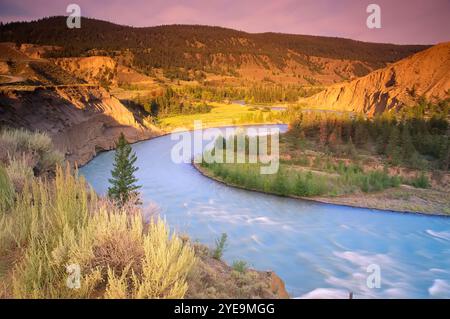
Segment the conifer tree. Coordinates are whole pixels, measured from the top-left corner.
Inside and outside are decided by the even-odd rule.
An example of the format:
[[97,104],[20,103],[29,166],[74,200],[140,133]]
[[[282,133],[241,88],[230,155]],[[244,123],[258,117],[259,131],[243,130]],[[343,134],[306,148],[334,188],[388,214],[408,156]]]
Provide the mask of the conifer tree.
[[137,180],[134,175],[138,168],[134,166],[137,159],[135,153],[132,153],[132,149],[125,137],[123,133],[121,133],[116,144],[115,158],[114,167],[111,173],[112,177],[109,181],[111,185],[108,190],[108,196],[122,205],[129,201],[131,199],[136,199],[137,203],[139,202],[138,195],[138,190],[141,186],[136,185]]
[[403,159],[406,161],[410,161],[414,156],[416,152],[416,150],[413,144],[410,132],[409,126],[405,125],[402,130],[401,143],[401,145],[403,153]]
[[401,155],[401,151],[399,146],[400,144],[400,134],[398,129],[397,126],[393,126],[391,130],[389,138],[389,142],[386,148],[386,153],[388,157],[392,164],[397,165],[399,164],[400,159]]

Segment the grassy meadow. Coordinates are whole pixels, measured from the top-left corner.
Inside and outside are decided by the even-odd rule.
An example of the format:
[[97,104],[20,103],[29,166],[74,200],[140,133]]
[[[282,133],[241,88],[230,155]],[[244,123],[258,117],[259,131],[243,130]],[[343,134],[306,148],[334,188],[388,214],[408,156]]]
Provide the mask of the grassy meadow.
[[225,126],[235,125],[281,123],[283,119],[283,115],[281,112],[271,111],[264,112],[255,108],[250,107],[237,104],[230,104],[214,102],[209,103],[212,107],[211,111],[207,113],[195,114],[185,114],[166,117],[161,119],[159,123],[160,127],[168,131],[178,128],[184,128],[188,130],[193,129],[194,121],[198,120],[203,122],[203,128]]

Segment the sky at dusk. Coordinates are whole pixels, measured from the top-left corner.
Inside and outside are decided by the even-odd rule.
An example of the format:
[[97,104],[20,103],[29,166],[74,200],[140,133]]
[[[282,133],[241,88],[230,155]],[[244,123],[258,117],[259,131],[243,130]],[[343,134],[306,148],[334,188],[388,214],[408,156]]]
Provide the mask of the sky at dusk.
[[[168,24],[197,24],[222,26],[249,32],[276,32],[343,37],[372,42],[379,42],[419,44],[432,44],[450,40],[450,0],[326,0],[153,0],[68,0],[0,0],[0,22],[32,20],[52,15],[66,15],[67,4],[76,3],[81,7],[81,15],[109,21],[116,23],[141,27]],[[381,6],[381,29],[369,29],[366,25],[367,16],[366,9],[371,2]]]

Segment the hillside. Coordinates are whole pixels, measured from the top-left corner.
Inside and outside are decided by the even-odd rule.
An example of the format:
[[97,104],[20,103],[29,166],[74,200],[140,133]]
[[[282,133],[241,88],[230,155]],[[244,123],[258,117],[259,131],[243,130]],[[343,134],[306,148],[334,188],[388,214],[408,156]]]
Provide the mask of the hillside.
[[247,81],[261,81],[281,83],[294,83],[306,85],[325,85],[359,77],[426,48],[426,46],[366,43],[348,39],[274,33],[266,33],[254,34],[218,27],[194,25],[175,25],[139,28],[118,25],[108,22],[86,18],[82,18],[82,29],[67,29],[64,17],[51,17],[32,22],[10,23],[0,27],[0,42],[29,43],[63,48],[47,52],[46,57],[75,57],[95,55],[109,55],[125,66],[134,68],[147,75],[155,75],[156,70],[162,70],[166,77],[184,80],[203,79],[214,81],[223,80],[235,84],[241,84]]
[[6,77],[6,80],[1,79],[0,84],[19,85],[65,85],[82,84],[86,82],[72,72],[68,72],[54,63],[41,57],[47,52],[58,50],[58,48],[48,46],[26,45],[16,45],[13,43],[0,43],[0,76]]
[[101,57],[91,56],[89,57],[67,58],[52,59],[54,63],[69,73],[73,74],[77,74],[78,77],[89,83],[93,83],[108,87],[108,86],[117,84],[117,63],[109,57],[99,56]]
[[450,42],[440,44],[397,62],[385,68],[373,72],[366,76],[347,83],[334,85],[319,93],[305,100],[310,107],[343,111],[362,112],[370,116],[388,110],[414,105],[421,96],[431,101],[436,101],[450,97]]
[[130,111],[100,86],[84,86],[44,87],[37,87],[30,90],[16,90],[7,88],[0,91],[0,126],[21,127],[33,131],[41,131],[49,134],[58,150],[62,152],[69,161],[84,164],[94,156],[98,151],[111,149],[122,131],[129,141],[133,142],[154,136],[160,133],[157,129],[143,121],[139,122]]

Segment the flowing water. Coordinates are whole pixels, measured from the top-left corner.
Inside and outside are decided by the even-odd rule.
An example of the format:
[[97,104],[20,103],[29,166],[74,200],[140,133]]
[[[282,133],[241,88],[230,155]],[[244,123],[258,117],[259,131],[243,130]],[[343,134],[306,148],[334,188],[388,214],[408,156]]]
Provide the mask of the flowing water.
[[[169,135],[134,144],[133,148],[138,157],[137,165],[139,169],[137,174],[145,202],[156,202],[160,208],[161,213],[176,232],[187,233],[193,239],[212,246],[221,233],[228,233],[228,245],[223,258],[230,263],[235,260],[245,260],[253,267],[260,270],[273,270],[285,281],[287,289],[292,297],[348,297],[348,292],[352,290],[355,298],[450,298],[450,218],[388,212],[317,203],[280,197],[232,188],[202,176],[191,164],[175,164],[171,159],[171,149],[176,143]],[[79,170],[98,192],[104,194],[107,190],[115,152],[104,152]],[[371,265],[380,270],[381,288],[368,288],[367,279],[372,273],[366,270]],[[278,126],[284,131],[286,126]]]

